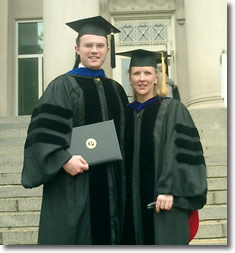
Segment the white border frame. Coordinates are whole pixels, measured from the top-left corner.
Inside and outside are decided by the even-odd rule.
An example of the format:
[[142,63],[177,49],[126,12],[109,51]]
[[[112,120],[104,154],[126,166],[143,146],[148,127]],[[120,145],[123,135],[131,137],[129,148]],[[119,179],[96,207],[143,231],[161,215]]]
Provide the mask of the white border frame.
[[220,68],[221,84],[221,96],[222,96],[224,100],[224,105],[226,109],[227,107],[227,53],[224,49],[221,53],[220,58]]

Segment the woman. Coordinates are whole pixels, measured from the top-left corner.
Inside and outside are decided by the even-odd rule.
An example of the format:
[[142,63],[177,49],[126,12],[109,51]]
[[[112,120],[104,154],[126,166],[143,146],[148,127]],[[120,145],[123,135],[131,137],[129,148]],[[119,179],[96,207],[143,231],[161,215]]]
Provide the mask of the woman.
[[[206,178],[206,169],[199,134],[187,109],[180,101],[166,97],[166,92],[164,80],[161,88],[158,79],[156,66],[161,57],[156,53],[143,50],[136,50],[120,54],[131,57],[129,76],[130,83],[133,89],[135,101],[127,106],[126,111],[126,158],[127,180],[127,191],[126,212],[123,244],[160,245],[185,245],[189,243],[190,237],[190,232],[189,223],[191,213],[198,215],[194,211],[203,207],[206,202],[207,185]],[[164,58],[162,53],[163,74],[165,70]]]

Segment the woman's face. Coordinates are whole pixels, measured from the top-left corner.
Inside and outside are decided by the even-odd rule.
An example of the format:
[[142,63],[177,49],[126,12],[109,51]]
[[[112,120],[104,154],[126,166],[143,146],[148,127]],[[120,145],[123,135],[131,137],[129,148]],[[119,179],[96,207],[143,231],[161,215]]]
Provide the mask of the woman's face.
[[76,46],[76,51],[78,55],[80,55],[81,62],[84,66],[84,67],[92,69],[97,70],[101,68],[106,58],[107,52],[108,54],[109,49],[107,45],[107,41],[105,37],[96,35],[83,35],[82,37],[81,35],[79,46]]
[[151,66],[146,66],[142,67],[134,66],[136,67],[131,67],[130,77],[130,82],[134,90],[136,95],[137,101],[142,102],[146,101],[151,98],[155,96],[154,91],[154,85],[156,85],[157,81],[157,73],[155,68]]

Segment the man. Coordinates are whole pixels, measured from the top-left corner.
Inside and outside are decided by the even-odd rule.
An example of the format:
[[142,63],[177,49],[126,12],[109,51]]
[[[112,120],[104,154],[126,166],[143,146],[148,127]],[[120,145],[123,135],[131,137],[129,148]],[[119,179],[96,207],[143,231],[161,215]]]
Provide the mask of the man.
[[39,100],[33,112],[24,149],[24,165],[22,175],[22,183],[24,187],[29,188],[36,187],[43,184],[43,196],[39,229],[38,244],[62,245],[98,245],[119,244],[122,228],[125,192],[125,175],[123,162],[114,162],[93,166],[89,166],[85,159],[79,155],[71,155],[67,150],[70,144],[72,129],[75,127],[113,119],[116,129],[121,149],[123,152],[124,118],[124,106],[128,103],[126,95],[121,85],[106,77],[101,67],[105,60],[109,50],[106,36],[112,32],[120,32],[102,17],[98,16],[91,18],[76,21],[67,24],[79,33],[77,40],[76,52],[79,56],[80,63],[78,68],[58,77],[50,83],[45,92]]

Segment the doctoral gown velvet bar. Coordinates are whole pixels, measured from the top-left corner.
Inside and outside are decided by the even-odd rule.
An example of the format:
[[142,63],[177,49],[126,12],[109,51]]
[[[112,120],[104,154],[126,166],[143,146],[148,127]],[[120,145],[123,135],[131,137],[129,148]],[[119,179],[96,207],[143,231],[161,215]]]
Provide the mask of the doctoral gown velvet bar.
[[[180,101],[173,99],[153,98],[143,105],[134,103],[126,108],[126,147],[127,193],[127,200],[124,244],[157,245],[184,245],[189,243],[189,215],[191,211],[200,209],[205,205],[207,192],[206,169],[202,148],[198,131],[186,107]],[[159,194],[172,194],[174,197],[174,205],[172,211],[167,211],[161,210],[159,214],[155,213],[155,208],[149,209],[146,208],[147,204],[154,201]]]
[[62,167],[72,156],[66,150],[69,146],[73,127],[85,125],[113,119],[114,121],[120,145],[123,155],[124,139],[124,106],[129,102],[121,85],[108,78],[83,77],[75,74],[65,74],[52,81],[38,102],[33,112],[27,135],[24,152],[24,165],[22,175],[22,185],[27,188],[37,187],[43,184],[43,193],[38,244],[61,245],[119,244],[123,221],[125,190],[125,177],[123,161],[110,163],[97,166],[90,166],[89,171],[83,173],[76,176],[69,176]]

